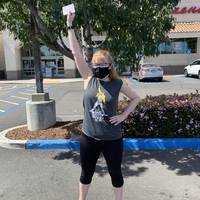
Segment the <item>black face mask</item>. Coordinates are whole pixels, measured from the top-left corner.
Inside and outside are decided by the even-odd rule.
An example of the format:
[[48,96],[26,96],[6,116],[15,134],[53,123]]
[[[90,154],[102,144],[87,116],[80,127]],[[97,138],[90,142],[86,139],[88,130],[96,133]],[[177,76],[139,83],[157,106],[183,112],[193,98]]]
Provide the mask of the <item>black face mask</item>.
[[102,79],[106,77],[109,73],[109,66],[107,67],[102,67],[104,68],[97,66],[99,67],[93,68],[92,67],[92,71],[94,75],[94,77]]

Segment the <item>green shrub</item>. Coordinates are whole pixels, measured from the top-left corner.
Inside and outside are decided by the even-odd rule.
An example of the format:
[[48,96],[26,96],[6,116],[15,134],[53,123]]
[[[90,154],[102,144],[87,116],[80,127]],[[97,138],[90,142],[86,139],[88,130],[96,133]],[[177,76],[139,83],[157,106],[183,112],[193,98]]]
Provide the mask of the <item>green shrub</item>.
[[[126,138],[195,138],[200,137],[200,95],[197,90],[196,93],[192,93],[183,95],[174,94],[170,95],[148,96],[140,102],[134,112],[130,114],[128,118],[122,123],[122,127],[124,134],[123,136]],[[130,101],[125,98],[119,104],[119,113],[123,111],[123,107]]]

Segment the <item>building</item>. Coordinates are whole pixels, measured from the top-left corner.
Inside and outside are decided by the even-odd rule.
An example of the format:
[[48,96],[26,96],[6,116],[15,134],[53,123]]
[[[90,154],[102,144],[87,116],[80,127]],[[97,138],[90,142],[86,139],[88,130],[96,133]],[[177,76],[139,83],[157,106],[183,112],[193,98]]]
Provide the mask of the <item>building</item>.
[[157,58],[151,57],[145,57],[143,62],[155,62],[162,66],[164,70],[165,74],[174,74],[183,73],[183,68],[187,65],[192,62],[196,59],[200,58],[200,1],[196,0],[181,0],[180,2],[174,10],[173,15],[176,19],[176,24],[175,29],[170,31],[168,35],[171,40],[171,45],[161,44],[159,46],[160,54]]
[[[160,44],[158,48],[159,48],[160,54],[158,57],[144,57],[142,62],[154,62],[158,64],[163,67],[165,74],[178,74],[183,73],[183,67],[200,57],[200,1],[194,0],[181,0],[177,7],[173,10],[173,15],[176,19],[176,24],[175,29],[170,31],[169,36],[171,40],[171,45],[164,44]],[[10,36],[8,31],[2,31],[0,34],[0,79],[4,78],[11,79],[18,79],[23,78],[34,77],[33,55],[32,50],[26,51],[20,46],[20,42],[15,40]],[[41,52],[42,68],[44,77],[77,77],[78,73],[75,65],[73,61],[64,56],[57,52],[49,50],[45,46],[41,46]],[[103,38],[100,36],[93,36],[93,40],[97,41]],[[67,43],[67,39],[65,42]]]
[[[1,32],[0,35],[0,78],[14,79],[27,78],[31,78],[35,77],[35,72],[33,62],[33,50],[25,50],[21,45],[20,41],[15,40],[9,35],[9,31],[7,30]],[[77,70],[74,62],[70,59],[62,55],[58,52],[53,51],[44,46],[41,46],[41,60],[43,75],[45,77],[77,77]],[[67,38],[65,42],[67,43]]]

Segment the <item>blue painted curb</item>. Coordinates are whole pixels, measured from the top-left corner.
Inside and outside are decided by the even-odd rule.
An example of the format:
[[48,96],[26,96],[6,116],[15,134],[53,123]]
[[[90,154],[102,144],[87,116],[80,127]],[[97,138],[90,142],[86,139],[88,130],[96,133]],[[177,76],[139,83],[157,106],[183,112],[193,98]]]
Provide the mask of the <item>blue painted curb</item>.
[[79,150],[80,148],[80,143],[79,141],[63,139],[60,139],[56,140],[29,140],[26,144],[26,149],[29,150]]
[[[124,149],[133,149],[131,150],[137,149],[135,150],[142,149],[169,149],[188,148],[197,149],[199,153],[200,151],[200,138],[176,138],[170,139],[172,138],[162,139],[158,138],[150,139],[141,138],[137,139],[123,139],[124,141]],[[80,148],[80,142],[75,140],[60,139],[58,140],[29,140],[26,144],[26,150],[79,150]]]
[[200,148],[200,138],[180,138],[176,138],[170,139],[172,138],[162,139],[158,138],[152,139],[145,139],[139,138],[141,139],[128,139],[124,140],[124,149],[163,149],[182,148],[193,148],[198,149],[199,146]]

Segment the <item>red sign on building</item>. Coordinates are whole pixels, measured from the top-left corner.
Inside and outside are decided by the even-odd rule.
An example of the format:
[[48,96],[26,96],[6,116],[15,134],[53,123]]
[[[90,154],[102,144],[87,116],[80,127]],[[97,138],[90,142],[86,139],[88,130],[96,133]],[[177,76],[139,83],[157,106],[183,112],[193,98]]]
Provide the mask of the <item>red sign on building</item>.
[[191,13],[195,14],[196,13],[200,13],[200,8],[195,7],[197,6],[194,6],[190,7],[189,8],[187,7],[179,8],[181,7],[176,7],[173,12],[173,14],[182,14]]

